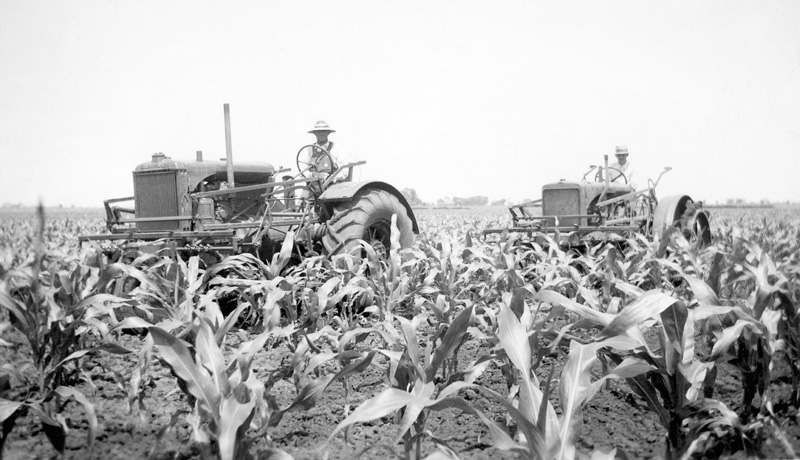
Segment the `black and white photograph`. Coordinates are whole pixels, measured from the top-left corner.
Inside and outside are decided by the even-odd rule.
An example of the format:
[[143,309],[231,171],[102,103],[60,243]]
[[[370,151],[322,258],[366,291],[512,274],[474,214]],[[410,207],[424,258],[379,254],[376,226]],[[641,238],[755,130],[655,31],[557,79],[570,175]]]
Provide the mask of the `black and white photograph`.
[[0,430],[0,460],[292,460],[663,459],[790,459],[800,457],[800,1],[386,0],[0,0]]

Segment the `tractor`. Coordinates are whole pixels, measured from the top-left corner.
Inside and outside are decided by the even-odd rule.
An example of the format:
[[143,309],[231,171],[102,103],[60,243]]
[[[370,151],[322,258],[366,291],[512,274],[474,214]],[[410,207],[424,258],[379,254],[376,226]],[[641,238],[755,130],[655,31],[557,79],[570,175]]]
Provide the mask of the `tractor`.
[[512,217],[512,226],[508,228],[492,228],[484,230],[484,234],[511,232],[547,234],[552,235],[559,245],[575,248],[585,247],[598,241],[621,240],[634,233],[640,233],[650,238],[661,238],[668,227],[673,226],[680,230],[687,239],[696,245],[705,246],[711,244],[711,234],[708,211],[704,210],[701,202],[696,202],[686,195],[671,195],[660,200],[656,198],[655,189],[662,176],[672,168],[666,167],[654,182],[648,179],[648,187],[636,190],[621,170],[608,166],[608,158],[606,154],[603,165],[592,165],[579,181],[561,181],[543,185],[541,199],[526,202],[508,207]]
[[303,146],[296,155],[297,172],[290,174],[290,169],[277,169],[271,164],[258,162],[232,163],[229,106],[224,104],[227,158],[209,162],[197,151],[195,160],[175,160],[161,153],[153,154],[150,160],[135,167],[133,171],[133,196],[104,200],[107,234],[79,235],[80,242],[97,241],[107,256],[118,258],[130,250],[153,252],[169,247],[178,256],[199,255],[210,263],[226,255],[248,252],[268,261],[281,248],[288,234],[293,234],[293,259],[312,254],[362,253],[361,240],[370,245],[379,256],[385,257],[391,249],[393,227],[399,234],[401,248],[411,247],[419,231],[415,215],[405,197],[392,185],[379,181],[352,182],[353,169],[366,161],[343,164],[322,174],[307,157],[308,149],[316,149],[315,157],[325,156],[330,164],[336,165],[329,153],[315,145]]

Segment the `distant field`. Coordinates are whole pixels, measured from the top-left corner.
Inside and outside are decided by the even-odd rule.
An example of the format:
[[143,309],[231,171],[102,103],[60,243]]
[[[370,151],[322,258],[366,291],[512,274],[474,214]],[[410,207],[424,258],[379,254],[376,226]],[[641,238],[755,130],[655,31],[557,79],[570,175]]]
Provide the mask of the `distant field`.
[[[45,207],[46,216],[52,216],[56,217],[65,216],[76,216],[101,217],[105,215],[104,209],[100,207]],[[0,216],[9,215],[34,215],[36,211],[37,207],[0,207]]]

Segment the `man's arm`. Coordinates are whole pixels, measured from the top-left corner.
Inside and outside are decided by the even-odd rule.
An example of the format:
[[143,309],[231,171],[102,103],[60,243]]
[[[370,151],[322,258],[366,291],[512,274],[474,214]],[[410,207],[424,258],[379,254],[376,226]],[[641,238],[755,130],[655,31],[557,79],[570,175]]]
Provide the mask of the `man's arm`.
[[628,167],[625,173],[627,179],[627,183],[635,188],[637,188],[636,187],[634,183],[634,175],[635,169],[629,161],[627,165]]

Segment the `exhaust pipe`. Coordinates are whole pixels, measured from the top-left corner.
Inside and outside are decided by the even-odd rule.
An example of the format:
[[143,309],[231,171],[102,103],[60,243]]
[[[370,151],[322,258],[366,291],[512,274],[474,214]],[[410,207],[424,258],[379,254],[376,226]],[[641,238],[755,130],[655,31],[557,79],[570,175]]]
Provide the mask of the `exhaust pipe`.
[[604,187],[600,195],[599,202],[605,201],[609,187],[610,183],[608,164],[608,157],[607,153],[604,157],[604,163],[602,171],[603,179],[604,183]]
[[226,144],[226,152],[227,170],[228,188],[235,188],[232,154],[231,132],[230,121],[230,113],[229,104],[225,102],[224,107],[225,136]]

